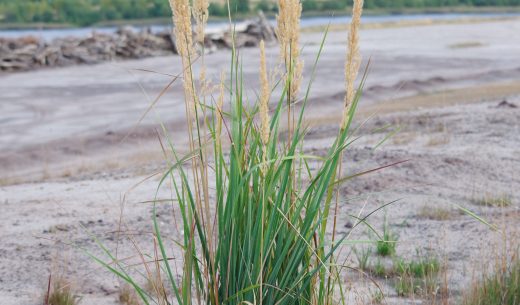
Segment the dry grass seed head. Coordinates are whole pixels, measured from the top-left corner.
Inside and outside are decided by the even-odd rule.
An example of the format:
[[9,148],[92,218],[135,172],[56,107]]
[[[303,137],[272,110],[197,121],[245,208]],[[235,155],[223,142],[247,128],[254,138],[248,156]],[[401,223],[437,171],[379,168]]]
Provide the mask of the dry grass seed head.
[[191,17],[191,10],[189,0],[169,0],[173,15],[174,33],[177,50],[182,60],[183,72],[183,82],[187,107],[188,120],[191,122],[193,119],[195,93],[193,87],[193,74],[191,68],[194,53],[193,44]]
[[352,103],[355,97],[355,88],[354,84],[358,75],[361,62],[361,57],[359,49],[359,31],[361,23],[361,17],[363,9],[363,0],[354,0],[352,14],[352,18],[349,30],[347,56],[345,66],[346,92],[344,103],[344,108],[343,119],[341,125],[342,129],[346,128],[348,120],[348,115]]
[[269,138],[270,129],[269,106],[270,92],[269,81],[267,71],[266,57],[265,52],[265,44],[263,40],[260,43],[260,79],[261,83],[260,104],[261,132],[261,138],[264,145],[268,144]]
[[279,0],[279,13],[277,17],[277,25],[276,33],[278,37],[280,48],[280,53],[281,59],[285,66],[286,72],[285,81],[290,83],[288,90],[292,101],[295,100],[299,91],[303,72],[303,62],[300,58],[299,40],[300,30],[300,20],[302,9],[302,3],[298,0]]
[[209,12],[209,4],[208,0],[193,0],[193,15],[196,22],[196,41],[201,44],[205,43],[204,42],[205,34],[205,28],[208,20]]
[[[204,56],[205,36],[205,31],[209,15],[209,0],[193,0],[193,8],[192,10],[194,19],[196,24],[195,27],[195,39],[198,44],[202,49],[202,56]],[[206,69],[204,64],[203,64],[200,71],[199,79],[201,88],[200,89],[200,93],[202,97],[207,96],[210,90],[211,86],[206,77]]]

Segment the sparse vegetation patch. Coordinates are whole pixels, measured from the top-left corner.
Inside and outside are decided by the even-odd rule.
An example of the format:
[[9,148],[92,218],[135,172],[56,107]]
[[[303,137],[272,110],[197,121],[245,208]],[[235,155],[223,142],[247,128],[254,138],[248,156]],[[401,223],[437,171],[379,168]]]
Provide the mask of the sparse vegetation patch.
[[517,256],[510,266],[501,266],[495,269],[495,273],[489,276],[484,276],[484,278],[473,286],[464,297],[463,305],[516,305],[520,304],[520,261]]
[[480,206],[493,207],[508,207],[512,205],[512,200],[511,196],[507,195],[502,195],[496,196],[486,195],[486,196],[479,198],[473,198],[472,201],[475,204]]
[[437,207],[429,205],[426,205],[421,207],[417,213],[418,217],[426,219],[433,220],[443,221],[452,219],[459,215],[460,213],[452,209],[441,207]]
[[470,48],[481,47],[485,45],[480,42],[476,41],[469,41],[467,42],[463,42],[449,45],[449,48],[454,49],[463,49]]
[[421,256],[416,260],[408,261],[408,262],[401,259],[397,260],[394,264],[394,270],[397,274],[397,278],[395,282],[395,288],[398,295],[403,296],[417,295],[424,296],[429,296],[437,294],[439,287],[438,274],[441,266],[437,258],[429,256],[421,257]]
[[64,277],[60,277],[52,278],[52,276],[49,280],[49,288],[44,298],[44,305],[78,305],[81,299],[73,290],[71,282],[66,280]]

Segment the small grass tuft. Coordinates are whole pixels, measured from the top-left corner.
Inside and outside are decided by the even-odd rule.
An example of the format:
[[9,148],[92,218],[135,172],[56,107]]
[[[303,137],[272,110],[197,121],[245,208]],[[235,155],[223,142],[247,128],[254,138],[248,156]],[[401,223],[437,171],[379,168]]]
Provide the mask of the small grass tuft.
[[378,241],[377,244],[377,249],[376,251],[378,255],[383,256],[392,256],[396,253],[396,249],[398,238],[398,236],[390,230],[389,226],[385,223],[383,230],[383,239]]
[[390,273],[380,259],[379,258],[373,268],[373,274],[376,276],[381,277],[385,277],[389,276],[389,272]]
[[449,45],[449,48],[452,49],[464,49],[471,48],[480,47],[484,46],[484,44],[480,42],[476,41],[469,41],[465,42],[462,42]]
[[358,248],[353,248],[353,251],[357,260],[359,269],[365,271],[369,269],[369,265],[370,257],[373,252],[372,248],[368,247],[366,247],[359,250],[356,249]]
[[392,143],[396,145],[404,145],[409,144],[414,141],[417,137],[417,133],[415,132],[406,132],[404,133],[399,133],[392,138]]
[[139,298],[134,289],[127,284],[121,287],[119,291],[119,302],[123,305],[141,305]]
[[439,287],[438,274],[441,268],[439,260],[433,256],[425,256],[427,257],[422,257],[418,260],[414,260],[407,262],[401,259],[394,262],[394,271],[398,276],[395,284],[395,288],[398,295],[403,296],[418,295],[425,296],[437,294]]
[[476,284],[469,290],[469,294],[465,295],[462,305],[516,305],[520,304],[520,260],[517,259],[507,270],[501,270],[504,268],[498,268],[493,275],[486,278]]
[[396,292],[398,296],[408,296],[414,294],[419,287],[411,276],[403,275],[404,276],[399,276],[396,281],[395,288]]
[[486,196],[479,198],[475,198],[471,201],[475,204],[480,206],[493,207],[508,207],[512,205],[512,200],[511,196],[507,195],[502,195],[494,196],[486,195]]
[[426,144],[426,146],[430,147],[439,146],[445,145],[450,143],[450,139],[449,135],[445,134],[441,134],[443,135],[439,135],[430,137],[430,138]]
[[396,278],[397,280],[395,285],[396,293],[400,296],[408,297],[414,295],[426,297],[427,296],[433,296],[438,294],[439,288],[439,284],[437,276],[430,276],[422,278],[416,278],[412,275],[408,274],[404,274]]
[[73,290],[69,281],[62,277],[57,277],[56,279],[50,278],[49,281],[49,286],[46,293],[44,301],[44,305],[77,305],[80,301],[80,297],[75,294]]
[[401,275],[407,273],[413,275],[414,277],[421,278],[434,274],[437,274],[440,270],[440,264],[437,258],[433,257],[425,257],[418,260],[413,260],[409,262],[405,262],[404,260],[398,260],[395,266],[396,272]]
[[377,291],[373,293],[372,298],[370,304],[373,305],[383,304],[383,302],[385,298],[384,293],[379,290],[377,290]]
[[420,208],[417,214],[417,217],[424,219],[443,221],[452,219],[456,216],[456,212],[452,210],[447,208],[437,207],[433,207],[426,205]]

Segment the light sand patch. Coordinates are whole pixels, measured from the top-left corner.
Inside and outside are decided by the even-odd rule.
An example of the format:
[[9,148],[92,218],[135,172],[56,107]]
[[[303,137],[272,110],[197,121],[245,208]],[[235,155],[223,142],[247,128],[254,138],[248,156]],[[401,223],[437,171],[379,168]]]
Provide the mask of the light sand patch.
[[[360,27],[364,30],[385,29],[391,28],[414,27],[421,26],[444,25],[469,24],[477,24],[487,22],[500,22],[514,20],[519,20],[520,18],[516,17],[498,18],[464,18],[452,20],[435,20],[429,19],[400,21],[396,22],[381,22],[364,24]],[[323,32],[328,29],[330,31],[346,31],[348,28],[348,24],[334,24],[329,26],[325,25],[315,26],[309,26],[302,29],[302,32],[306,33],[319,32]]]
[[[365,118],[376,114],[385,114],[389,113],[443,107],[454,105],[461,105],[473,103],[479,103],[492,100],[504,100],[511,96],[520,95],[520,81],[514,82],[498,83],[474,87],[469,87],[465,88],[432,93],[430,94],[418,95],[383,101],[377,104],[359,107],[358,115]],[[324,116],[307,118],[307,122],[312,126],[330,123],[332,121],[339,121],[341,117],[338,113]]]

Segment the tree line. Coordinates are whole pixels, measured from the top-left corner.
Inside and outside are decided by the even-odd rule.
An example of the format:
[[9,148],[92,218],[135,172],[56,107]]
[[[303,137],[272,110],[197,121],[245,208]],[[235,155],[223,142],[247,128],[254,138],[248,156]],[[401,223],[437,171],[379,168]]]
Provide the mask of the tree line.
[[[171,13],[169,7],[168,0],[15,0],[0,0],[0,23],[30,23],[34,22],[53,23],[67,23],[79,25],[88,25],[103,21],[139,19],[169,17]],[[389,8],[393,9],[406,8],[424,8],[450,6],[520,6],[520,0],[365,0],[365,5],[367,9],[378,8]],[[347,8],[349,1],[343,0],[302,0],[305,11],[334,10],[342,10]],[[273,0],[262,0],[253,5],[247,0],[230,0],[233,10],[244,13],[257,9],[261,9],[265,11],[276,11],[276,6]],[[227,15],[227,9],[217,4],[210,4],[210,15],[217,16],[223,16]]]

